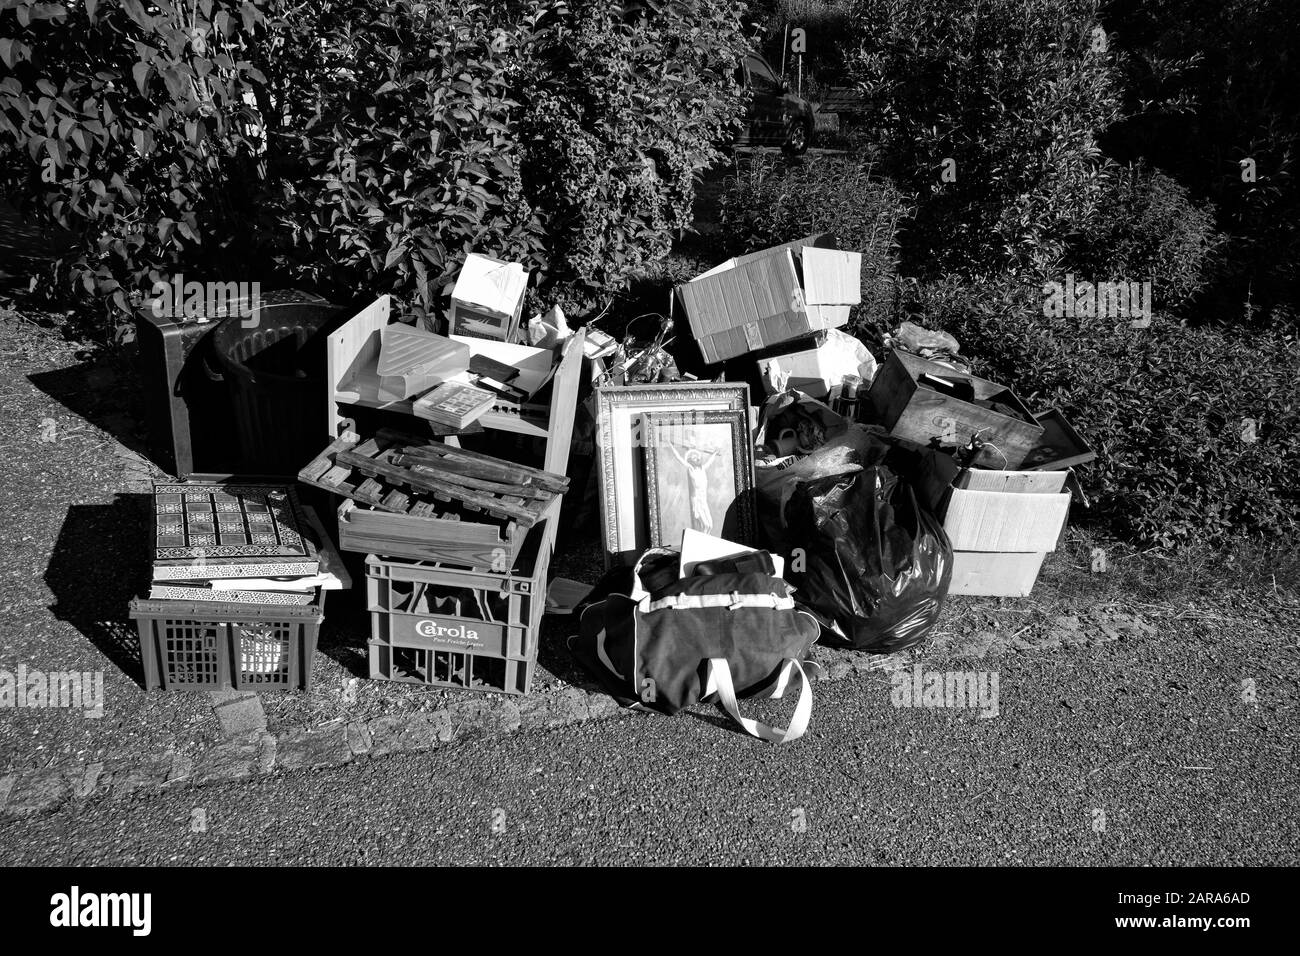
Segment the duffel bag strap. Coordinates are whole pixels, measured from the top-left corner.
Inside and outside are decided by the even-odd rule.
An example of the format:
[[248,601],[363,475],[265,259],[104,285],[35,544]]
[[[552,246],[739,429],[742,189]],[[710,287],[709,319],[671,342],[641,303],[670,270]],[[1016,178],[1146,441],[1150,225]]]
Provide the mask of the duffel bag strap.
[[715,693],[726,712],[752,736],[774,743],[784,743],[796,740],[805,733],[810,720],[813,701],[811,683],[800,661],[791,658],[785,661],[773,692],[767,696],[776,697],[782,696],[791,676],[797,674],[801,686],[800,694],[792,717],[787,728],[775,727],[741,716],[728,662],[725,658],[710,658],[708,662],[708,670],[704,697]]

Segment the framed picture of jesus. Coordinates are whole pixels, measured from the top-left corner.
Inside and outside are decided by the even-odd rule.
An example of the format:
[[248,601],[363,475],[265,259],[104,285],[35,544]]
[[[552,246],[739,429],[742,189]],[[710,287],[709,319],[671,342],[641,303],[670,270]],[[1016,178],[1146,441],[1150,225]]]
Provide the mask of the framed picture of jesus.
[[753,491],[753,460],[749,441],[746,412],[730,410],[651,412],[644,413],[644,463],[651,546],[681,547],[683,532],[688,529],[750,546],[754,541],[756,524]]

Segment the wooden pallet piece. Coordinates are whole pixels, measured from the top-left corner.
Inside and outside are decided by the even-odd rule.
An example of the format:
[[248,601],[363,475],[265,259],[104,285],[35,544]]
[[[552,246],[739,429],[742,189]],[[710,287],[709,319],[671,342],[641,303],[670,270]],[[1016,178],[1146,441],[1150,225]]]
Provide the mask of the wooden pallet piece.
[[386,428],[363,442],[354,432],[345,433],[299,472],[299,479],[391,513],[433,517],[437,507],[429,500],[450,502],[469,512],[481,512],[528,527],[540,520],[549,504],[568,487],[566,478],[461,449],[430,442]]

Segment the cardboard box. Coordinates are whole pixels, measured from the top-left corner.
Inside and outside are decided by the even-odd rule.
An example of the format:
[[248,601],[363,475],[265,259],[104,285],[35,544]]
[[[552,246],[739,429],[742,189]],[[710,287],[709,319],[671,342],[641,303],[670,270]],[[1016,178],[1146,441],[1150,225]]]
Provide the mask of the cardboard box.
[[1046,552],[1010,552],[1000,553],[956,551],[949,593],[956,595],[979,596],[1022,597],[1029,595],[1040,571]]
[[835,249],[833,236],[817,235],[727,261],[675,289],[675,301],[679,303],[706,362],[714,363],[847,323],[851,306],[860,303],[861,254]]
[[1062,490],[1068,472],[973,470],[963,471],[954,482],[943,525],[954,549],[954,570],[949,593],[976,596],[1022,597],[1030,594],[1046,554],[1056,549],[1067,519],[1071,495]]
[[[941,446],[958,448],[968,445],[976,433],[986,444],[973,463],[988,468],[1019,469],[1029,453],[1041,444],[1044,428],[1014,393],[1003,385],[933,363],[895,348],[884,361],[867,394],[878,423],[889,430],[892,436],[928,446],[936,442]],[[992,400],[1018,410],[1020,417],[1008,415],[925,384],[927,380],[936,385],[947,383],[970,394],[975,401]]]
[[815,348],[758,360],[760,379],[764,382],[768,382],[774,365],[789,376],[788,386],[819,400],[826,401],[829,395],[829,382],[835,366],[834,356],[835,346],[824,343]]
[[522,265],[471,253],[467,257],[452,291],[448,331],[453,334],[512,342],[518,329],[525,291],[529,276]]
[[1016,493],[954,489],[950,497],[944,525],[955,551],[1018,552],[1054,551],[1068,515],[1071,496],[1066,492],[1054,494]]

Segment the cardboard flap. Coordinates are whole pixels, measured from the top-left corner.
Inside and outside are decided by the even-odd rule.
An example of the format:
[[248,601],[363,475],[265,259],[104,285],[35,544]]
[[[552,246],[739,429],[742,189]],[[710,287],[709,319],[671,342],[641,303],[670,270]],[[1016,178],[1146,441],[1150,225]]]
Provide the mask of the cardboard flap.
[[978,491],[1038,494],[1058,493],[1062,491],[1068,473],[1064,471],[1013,471],[982,469],[972,469],[961,474],[954,483],[957,488]]
[[1050,552],[1055,550],[1060,533],[1068,516],[1071,499],[1070,493],[1042,494],[976,491],[957,488],[952,491],[943,525],[954,550],[994,552]]
[[861,253],[808,246],[801,250],[805,300],[810,305],[855,305],[861,303]]
[[682,303],[693,331],[698,335],[706,335],[732,328],[758,323],[780,316],[795,317],[796,292],[800,289],[792,255],[788,249],[778,254],[767,256],[695,279],[678,287]]
[[832,249],[838,249],[837,238],[831,233],[819,233],[807,236],[776,246],[737,257],[729,261],[735,264],[743,264],[786,251],[790,252],[797,256],[802,256],[809,248]]

